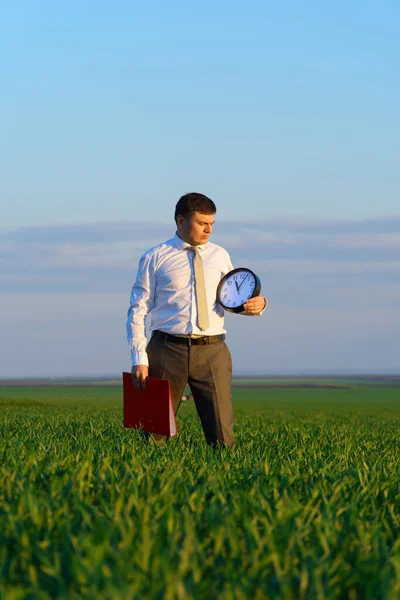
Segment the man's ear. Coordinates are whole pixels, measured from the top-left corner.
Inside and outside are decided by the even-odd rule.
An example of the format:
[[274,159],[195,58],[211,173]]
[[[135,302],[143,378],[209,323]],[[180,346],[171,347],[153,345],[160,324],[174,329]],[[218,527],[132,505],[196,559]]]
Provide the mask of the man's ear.
[[181,215],[177,215],[176,221],[177,223],[178,228],[183,226],[185,218]]

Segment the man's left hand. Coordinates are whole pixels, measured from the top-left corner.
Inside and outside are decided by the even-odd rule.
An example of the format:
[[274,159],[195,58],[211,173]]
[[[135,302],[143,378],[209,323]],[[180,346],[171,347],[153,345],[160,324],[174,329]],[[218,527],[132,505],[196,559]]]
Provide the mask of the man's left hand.
[[262,296],[261,295],[248,299],[244,305],[244,307],[247,313],[256,315],[257,314],[261,313],[262,310],[268,306],[268,302],[267,299]]

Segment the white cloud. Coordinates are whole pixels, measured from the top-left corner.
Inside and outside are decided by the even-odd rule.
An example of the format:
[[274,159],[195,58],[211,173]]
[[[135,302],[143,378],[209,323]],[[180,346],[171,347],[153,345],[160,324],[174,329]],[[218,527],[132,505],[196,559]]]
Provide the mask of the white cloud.
[[[250,267],[261,276],[263,289],[271,303],[262,318],[249,318],[227,315],[228,340],[234,359],[235,372],[329,371],[350,369],[365,370],[399,369],[398,356],[400,288],[400,218],[367,221],[320,221],[284,219],[266,222],[217,223],[212,240],[229,249],[234,264]],[[146,223],[104,223],[65,227],[42,227],[0,232],[0,325],[2,340],[0,347],[0,376],[25,376],[116,373],[129,368],[129,355],[125,335],[125,322],[130,290],[141,253],[174,234],[174,226]]]
[[370,273],[385,273],[400,272],[400,261],[353,261],[307,260],[303,259],[295,260],[276,259],[268,260],[249,260],[249,268],[266,273],[272,273],[292,275],[306,274],[307,275],[347,274]]
[[337,245],[349,248],[366,248],[370,249],[379,248],[389,248],[400,249],[400,233],[377,233],[375,234],[357,234],[349,236],[339,237],[337,240]]
[[47,264],[52,266],[84,267],[110,267],[127,268],[132,269],[134,259],[138,259],[143,252],[143,242],[133,241],[120,241],[103,244],[98,242],[87,244],[65,244],[55,247],[53,253],[47,257]]
[[[269,222],[217,223],[212,239],[229,249],[234,266],[244,265],[254,269],[262,278],[263,288],[283,302],[285,296],[294,304],[300,297],[303,303],[312,301],[325,306],[328,301],[327,289],[344,289],[367,284],[370,290],[379,285],[383,303],[392,302],[393,292],[391,287],[400,274],[400,219],[367,221],[324,221],[277,219]],[[127,223],[96,223],[79,226],[64,226],[20,229],[0,235],[0,290],[11,292],[85,292],[90,290],[124,292],[132,285],[140,257],[147,249],[174,234],[174,227],[165,224]]]

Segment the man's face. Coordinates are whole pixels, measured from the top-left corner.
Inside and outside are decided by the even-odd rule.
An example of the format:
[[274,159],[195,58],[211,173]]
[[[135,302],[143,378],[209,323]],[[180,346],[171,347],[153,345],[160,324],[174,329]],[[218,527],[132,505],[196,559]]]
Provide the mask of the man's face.
[[200,245],[206,243],[212,231],[212,228],[215,222],[214,215],[212,214],[204,214],[197,212],[195,212],[190,214],[187,219],[181,216],[177,216],[178,235],[185,241],[193,245]]

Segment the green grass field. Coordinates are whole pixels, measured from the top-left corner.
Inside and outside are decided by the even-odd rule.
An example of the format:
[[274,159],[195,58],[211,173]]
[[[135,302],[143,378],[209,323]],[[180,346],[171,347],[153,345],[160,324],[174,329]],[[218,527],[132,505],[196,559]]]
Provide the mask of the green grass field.
[[182,405],[178,419],[179,435],[163,446],[143,443],[139,434],[122,426],[122,393],[119,387],[0,387],[0,597],[9,600],[20,598],[163,599],[337,599],[400,599],[400,388],[367,386],[347,389],[234,389],[237,449],[210,449],[205,443],[192,401]]

